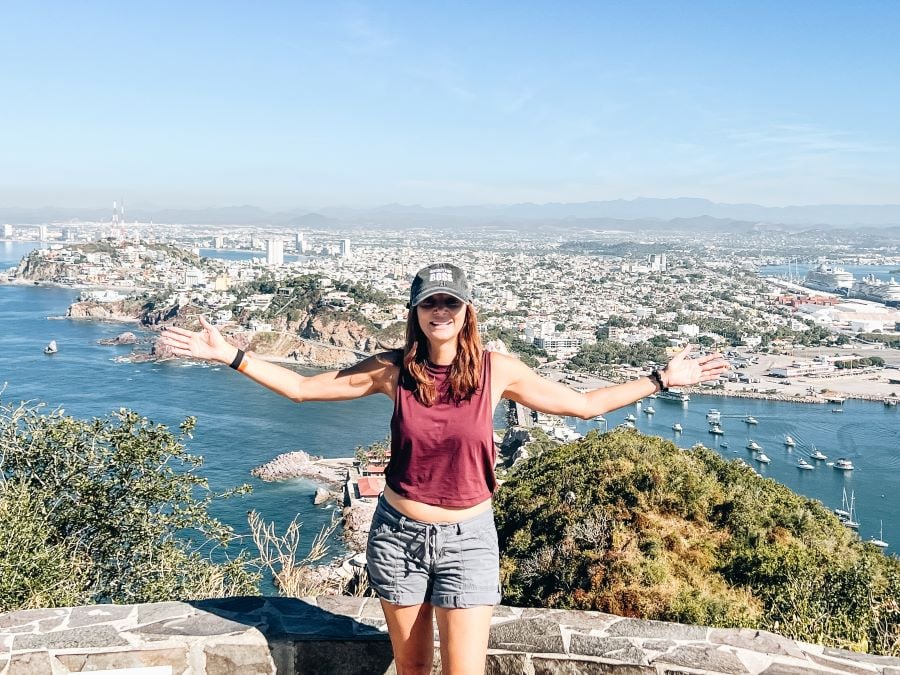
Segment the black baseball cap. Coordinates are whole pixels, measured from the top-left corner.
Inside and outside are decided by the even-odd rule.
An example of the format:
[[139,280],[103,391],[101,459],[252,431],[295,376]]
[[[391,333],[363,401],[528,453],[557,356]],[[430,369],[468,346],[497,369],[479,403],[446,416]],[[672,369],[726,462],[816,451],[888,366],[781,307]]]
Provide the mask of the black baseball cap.
[[410,307],[414,307],[426,298],[441,293],[450,295],[468,304],[472,304],[472,289],[465,272],[460,268],[448,263],[435,263],[419,270],[413,280],[410,293]]

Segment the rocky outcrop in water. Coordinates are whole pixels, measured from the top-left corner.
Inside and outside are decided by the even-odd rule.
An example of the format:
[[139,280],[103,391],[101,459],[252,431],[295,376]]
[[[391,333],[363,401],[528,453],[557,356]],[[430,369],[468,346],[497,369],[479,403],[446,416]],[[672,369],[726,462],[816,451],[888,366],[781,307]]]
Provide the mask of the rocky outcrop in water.
[[133,332],[126,331],[113,338],[106,338],[98,340],[98,344],[103,345],[133,345],[137,343],[137,338]]

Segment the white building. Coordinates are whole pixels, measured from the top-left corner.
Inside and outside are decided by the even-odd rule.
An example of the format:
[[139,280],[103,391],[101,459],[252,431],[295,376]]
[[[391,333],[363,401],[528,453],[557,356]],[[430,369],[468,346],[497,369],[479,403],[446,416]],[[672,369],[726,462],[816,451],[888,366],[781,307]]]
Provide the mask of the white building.
[[11,239],[13,236],[13,228],[11,224],[4,224],[2,227],[2,237],[5,239]]
[[694,337],[699,335],[699,326],[695,324],[679,324],[677,328],[679,333],[686,336]]
[[340,255],[345,258],[349,258],[351,253],[351,244],[350,239],[341,239],[340,242]]
[[667,267],[666,254],[651,254],[648,258],[648,266],[650,271],[666,271]]
[[269,265],[281,265],[284,263],[283,250],[283,241],[279,239],[266,239],[266,263]]
[[39,225],[38,227],[39,237],[40,241],[48,241],[48,229],[46,225]]

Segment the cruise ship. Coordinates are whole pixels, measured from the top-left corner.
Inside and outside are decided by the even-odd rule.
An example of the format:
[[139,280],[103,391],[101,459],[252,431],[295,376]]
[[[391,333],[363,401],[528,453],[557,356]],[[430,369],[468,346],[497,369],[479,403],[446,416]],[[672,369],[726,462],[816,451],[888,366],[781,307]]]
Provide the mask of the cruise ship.
[[850,294],[853,297],[883,303],[889,306],[896,307],[900,307],[900,283],[897,283],[893,277],[887,282],[877,279],[874,275],[870,274],[853,284]]
[[854,284],[854,278],[853,274],[839,267],[833,267],[824,263],[819,265],[814,269],[808,271],[804,280],[803,285],[811,289],[828,292],[845,294],[849,292]]

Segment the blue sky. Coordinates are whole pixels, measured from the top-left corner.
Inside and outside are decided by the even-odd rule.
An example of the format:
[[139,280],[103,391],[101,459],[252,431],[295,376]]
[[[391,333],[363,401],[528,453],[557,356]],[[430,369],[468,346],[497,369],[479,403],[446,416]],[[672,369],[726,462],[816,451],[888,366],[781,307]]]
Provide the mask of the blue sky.
[[900,202],[900,39],[900,3],[892,2],[388,2],[369,3],[275,2],[0,2],[0,206],[100,206],[122,198],[131,206],[196,207],[253,204],[272,209],[375,205],[393,202],[446,205],[688,196],[765,205]]

